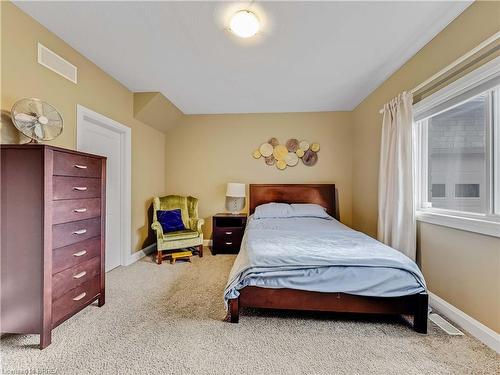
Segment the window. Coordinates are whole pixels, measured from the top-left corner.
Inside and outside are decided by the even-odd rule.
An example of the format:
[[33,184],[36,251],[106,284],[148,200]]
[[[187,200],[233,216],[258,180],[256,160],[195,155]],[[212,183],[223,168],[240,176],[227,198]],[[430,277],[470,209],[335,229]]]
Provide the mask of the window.
[[431,192],[432,196],[432,198],[445,198],[446,196],[446,185],[444,184],[432,184]]
[[[427,126],[427,153],[428,185],[433,193],[434,181],[444,181],[446,186],[455,187],[455,194],[444,199],[434,200],[445,196],[437,196],[432,193],[428,198],[429,202],[428,206],[452,210],[482,213],[486,213],[486,195],[478,192],[485,189],[487,182],[487,152],[486,137],[489,119],[488,112],[491,92],[488,91],[422,121],[422,126]],[[473,202],[456,198],[467,198],[476,197],[481,198]],[[477,192],[473,189],[478,188]]]
[[500,113],[500,58],[497,58],[426,98],[414,106],[415,129],[417,136],[416,154],[417,218],[421,220],[479,232],[500,237]]
[[480,186],[479,184],[456,184],[455,187],[455,197],[460,198],[480,198],[480,194],[479,190]]

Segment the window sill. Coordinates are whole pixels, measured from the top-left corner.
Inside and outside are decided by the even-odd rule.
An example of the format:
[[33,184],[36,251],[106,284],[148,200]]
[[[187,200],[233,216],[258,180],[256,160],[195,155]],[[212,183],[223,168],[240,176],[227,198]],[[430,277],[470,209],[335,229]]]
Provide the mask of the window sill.
[[452,228],[500,238],[500,222],[495,221],[482,218],[475,218],[459,216],[448,214],[421,210],[416,212],[416,220],[422,222],[444,226]]

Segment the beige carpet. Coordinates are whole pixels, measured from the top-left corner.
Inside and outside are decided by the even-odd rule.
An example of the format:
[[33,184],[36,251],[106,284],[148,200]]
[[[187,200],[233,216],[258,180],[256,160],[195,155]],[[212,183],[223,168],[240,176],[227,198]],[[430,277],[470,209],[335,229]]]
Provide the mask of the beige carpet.
[[54,330],[52,345],[42,351],[37,349],[38,335],[11,336],[2,339],[2,369],[4,374],[273,374],[494,374],[500,372],[498,355],[470,336],[448,336],[430,322],[429,335],[419,335],[396,320],[372,320],[323,314],[247,311],[238,324],[230,324],[221,321],[225,314],[222,302],[222,292],[234,257],[226,255],[211,256],[207,250],[205,258],[194,258],[192,264],[185,263],[156,265],[149,259],[144,259],[128,267],[121,267],[107,274],[107,301],[104,307],[91,306]]

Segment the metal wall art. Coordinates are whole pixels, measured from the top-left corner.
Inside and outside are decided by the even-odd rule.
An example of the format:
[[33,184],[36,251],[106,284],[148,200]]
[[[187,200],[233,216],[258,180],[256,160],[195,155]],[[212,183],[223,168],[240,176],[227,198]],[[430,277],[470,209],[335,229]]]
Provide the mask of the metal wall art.
[[252,154],[255,159],[263,158],[266,164],[270,166],[275,165],[280,170],[295,166],[302,160],[302,163],[307,166],[313,166],[317,163],[320,147],[319,143],[310,143],[305,140],[300,141],[294,138],[288,139],[284,145],[279,143],[278,139],[273,137],[266,142],[261,144],[258,149],[254,150]]

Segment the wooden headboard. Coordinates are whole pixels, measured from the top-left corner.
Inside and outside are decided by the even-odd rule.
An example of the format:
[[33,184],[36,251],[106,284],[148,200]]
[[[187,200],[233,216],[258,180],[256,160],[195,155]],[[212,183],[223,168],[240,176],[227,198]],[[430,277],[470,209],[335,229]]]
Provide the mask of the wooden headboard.
[[249,213],[253,214],[257,206],[263,204],[272,202],[285,203],[313,203],[321,205],[327,209],[328,214],[339,220],[339,213],[337,207],[335,184],[250,184],[249,191]]

